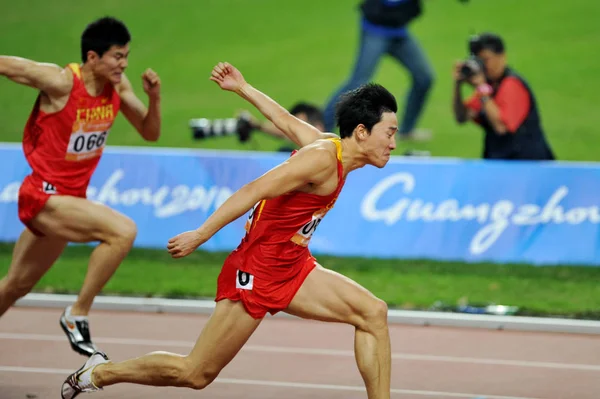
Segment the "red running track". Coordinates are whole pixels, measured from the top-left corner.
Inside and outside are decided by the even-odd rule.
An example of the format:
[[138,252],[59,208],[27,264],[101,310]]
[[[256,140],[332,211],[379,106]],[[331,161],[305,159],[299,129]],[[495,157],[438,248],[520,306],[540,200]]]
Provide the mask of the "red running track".
[[[391,325],[393,359],[392,380],[392,398],[404,399],[445,398],[472,399],[600,399],[600,338],[596,336]],[[134,398],[195,398],[296,399],[308,397],[312,399],[344,399],[367,398],[353,356],[353,329],[348,326],[269,316],[263,323],[245,347],[211,386],[201,392],[180,388],[157,388],[125,384],[107,387],[104,391],[92,394],[99,399]],[[58,324],[60,309],[11,308],[0,320],[0,399],[60,398],[60,385],[67,375],[82,365],[85,359],[71,350]],[[91,328],[95,343],[116,362],[157,350],[164,350],[184,354],[189,351],[208,317],[200,315],[158,314],[94,311],[91,316]]]

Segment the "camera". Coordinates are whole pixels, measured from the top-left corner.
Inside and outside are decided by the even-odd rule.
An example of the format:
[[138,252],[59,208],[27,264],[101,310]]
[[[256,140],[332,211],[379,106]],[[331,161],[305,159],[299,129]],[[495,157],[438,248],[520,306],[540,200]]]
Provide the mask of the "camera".
[[254,128],[251,123],[249,115],[243,113],[236,118],[216,119],[198,118],[189,120],[189,126],[192,132],[192,135],[195,140],[202,140],[211,137],[215,137],[237,135],[240,142],[245,142],[249,139]]
[[462,79],[468,79],[477,74],[484,71],[484,65],[483,61],[478,57],[473,55],[465,60],[460,69],[460,75]]
[[503,40],[496,34],[488,32],[470,36],[468,43],[468,50],[470,57],[461,65],[460,74],[462,79],[467,79],[480,72],[486,73],[485,65],[482,59],[477,56],[482,54],[482,52],[487,50],[489,53],[497,55],[504,54],[505,50]]

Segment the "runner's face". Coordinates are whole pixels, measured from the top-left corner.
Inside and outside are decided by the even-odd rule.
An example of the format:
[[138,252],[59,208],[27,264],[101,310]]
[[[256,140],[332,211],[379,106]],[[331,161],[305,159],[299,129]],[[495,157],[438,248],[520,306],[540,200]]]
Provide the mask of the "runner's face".
[[390,159],[391,153],[396,147],[396,134],[398,130],[398,126],[396,114],[392,112],[384,112],[380,121],[374,125],[369,136],[366,141],[366,147],[370,162],[370,164],[380,168],[384,167]]
[[124,46],[120,46],[114,45],[99,58],[96,67],[96,74],[101,75],[114,84],[120,83],[124,72],[128,65],[129,45],[127,44]]

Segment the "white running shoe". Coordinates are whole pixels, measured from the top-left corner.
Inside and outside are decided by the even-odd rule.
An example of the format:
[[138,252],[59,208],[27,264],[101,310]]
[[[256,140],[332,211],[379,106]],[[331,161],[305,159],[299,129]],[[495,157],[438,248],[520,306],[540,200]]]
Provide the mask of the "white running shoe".
[[92,372],[97,365],[110,362],[106,354],[102,352],[94,352],[81,368],[69,376],[62,385],[61,395],[62,399],[72,399],[79,395],[82,392],[91,392],[101,390],[103,389],[95,386],[92,380]]

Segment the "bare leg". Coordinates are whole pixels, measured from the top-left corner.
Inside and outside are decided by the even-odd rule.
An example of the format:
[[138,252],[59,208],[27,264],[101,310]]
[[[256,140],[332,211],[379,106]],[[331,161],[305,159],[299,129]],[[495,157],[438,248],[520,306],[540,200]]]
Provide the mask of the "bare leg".
[[357,364],[364,381],[369,399],[390,399],[391,363],[391,350],[389,334],[387,323],[387,305],[355,282],[337,273],[318,266],[309,275],[285,312],[302,318],[333,322],[342,322],[355,326],[355,353]]
[[8,273],[0,282],[0,316],[4,314],[14,303],[18,299],[30,292],[31,290],[53,264],[63,251],[67,243],[65,240],[53,237],[41,237],[35,236],[30,230],[25,229],[15,244],[11,264]]
[[88,264],[88,270],[77,300],[71,310],[71,315],[88,315],[94,299],[112,276],[133,245],[137,231],[134,222],[125,216],[105,206],[80,198],[68,196],[52,196],[42,211],[32,222],[32,226],[48,236],[57,236],[67,241],[83,243],[100,241],[99,245],[93,251]]
[[215,310],[199,337],[195,346],[189,355],[185,356],[164,352],[153,352],[138,358],[118,363],[108,363],[99,365],[92,371],[92,380],[96,386],[102,387],[119,383],[131,383],[155,386],[174,386],[201,389],[210,384],[239,351],[262,321],[255,319],[247,314],[241,302],[234,302],[227,300],[222,300],[217,303]]

